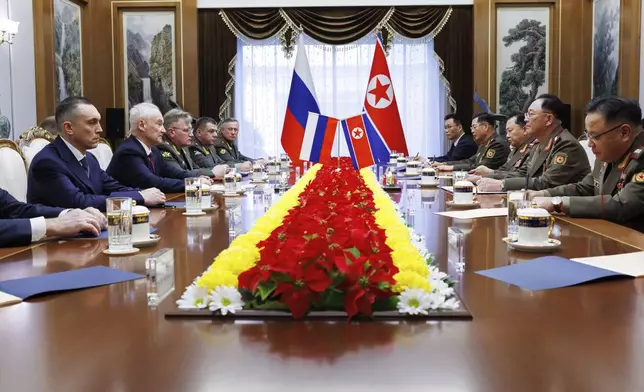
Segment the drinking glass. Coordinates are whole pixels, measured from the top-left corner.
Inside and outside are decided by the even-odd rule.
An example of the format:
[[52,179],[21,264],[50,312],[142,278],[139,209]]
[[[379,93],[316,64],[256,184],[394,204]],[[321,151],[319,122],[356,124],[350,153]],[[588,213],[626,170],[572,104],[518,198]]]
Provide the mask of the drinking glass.
[[190,214],[199,213],[202,211],[201,198],[201,178],[197,177],[192,177],[184,179],[185,189],[185,193],[186,213]]
[[201,194],[201,207],[202,209],[206,208],[210,208],[212,205],[212,196],[210,188],[210,185],[208,184],[208,180],[204,178],[201,178],[200,186]]
[[455,171],[453,174],[454,183],[455,183],[459,181],[465,181],[467,178],[468,173],[465,171]]
[[126,251],[132,248],[132,199],[127,197],[111,197],[106,199],[106,207],[108,223],[108,247],[110,251]]
[[527,208],[530,206],[530,202],[526,200],[527,192],[523,191],[508,191],[507,194],[508,216],[508,221],[507,225],[508,229],[508,236],[513,240],[518,240],[518,222],[517,211],[523,208]]

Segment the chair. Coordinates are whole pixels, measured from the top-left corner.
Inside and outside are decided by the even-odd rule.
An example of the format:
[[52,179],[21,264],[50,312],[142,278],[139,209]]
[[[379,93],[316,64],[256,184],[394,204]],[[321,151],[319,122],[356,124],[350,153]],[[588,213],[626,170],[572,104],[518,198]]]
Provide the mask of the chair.
[[101,169],[106,170],[109,165],[113,155],[113,152],[110,145],[108,141],[102,138],[101,138],[99,143],[97,147],[87,151],[92,153],[96,157],[99,162]]
[[20,135],[19,140],[20,146],[22,150],[28,170],[33,159],[38,152],[48,144],[54,140],[56,136],[45,129],[35,126]]
[[27,173],[24,158],[20,149],[16,143],[11,140],[4,139],[0,139],[0,168],[4,169],[0,171],[0,188],[5,190],[18,200],[22,202],[26,202],[27,188]]
[[584,137],[582,135],[582,139],[578,140],[580,144],[584,149],[587,155],[590,165],[591,169],[592,167],[593,169],[596,158],[594,154],[588,144],[588,140]]

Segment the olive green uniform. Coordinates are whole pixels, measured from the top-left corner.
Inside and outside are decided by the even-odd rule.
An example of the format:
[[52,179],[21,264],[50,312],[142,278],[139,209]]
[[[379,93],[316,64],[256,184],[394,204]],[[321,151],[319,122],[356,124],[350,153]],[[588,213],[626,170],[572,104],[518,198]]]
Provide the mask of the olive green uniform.
[[199,140],[195,138],[195,144],[189,147],[190,156],[193,162],[196,167],[205,168],[212,168],[218,165],[225,164],[225,163],[217,154],[212,146],[204,146]]
[[239,150],[235,142],[229,142],[220,135],[218,135],[215,140],[214,144],[214,148],[218,156],[227,164],[231,166],[242,163],[248,161],[252,162],[252,159],[243,155]]
[[626,155],[619,161],[615,163],[596,161],[593,172],[589,174],[580,182],[548,189],[544,191],[545,196],[563,196],[563,211],[567,216],[579,218],[596,218],[603,219],[627,226],[644,233],[644,133],[640,133]]
[[482,176],[484,177],[496,179],[503,179],[514,175],[515,176],[520,174],[522,169],[525,171],[530,160],[532,152],[536,149],[537,141],[533,140],[525,143],[519,148],[514,151],[509,157],[507,162],[493,173]]
[[165,164],[174,166],[179,170],[190,172],[190,176],[206,176],[211,177],[214,175],[211,169],[215,166],[208,168],[199,168],[199,166],[195,165],[191,158],[190,153],[187,148],[179,148],[168,138],[164,135],[162,144],[156,146],[161,152],[162,157]]
[[477,152],[475,155],[467,159],[456,161],[446,162],[445,165],[452,165],[454,170],[471,170],[482,165],[494,170],[500,167],[507,162],[510,149],[505,138],[495,133],[485,142],[479,145]]
[[582,180],[590,171],[590,167],[587,155],[584,149],[570,132],[558,126],[545,140],[540,142],[531,156],[530,161],[525,170],[521,170],[516,174],[516,178],[506,178],[503,182],[503,190],[516,190],[525,188],[533,190],[543,190],[561,185],[575,183]]

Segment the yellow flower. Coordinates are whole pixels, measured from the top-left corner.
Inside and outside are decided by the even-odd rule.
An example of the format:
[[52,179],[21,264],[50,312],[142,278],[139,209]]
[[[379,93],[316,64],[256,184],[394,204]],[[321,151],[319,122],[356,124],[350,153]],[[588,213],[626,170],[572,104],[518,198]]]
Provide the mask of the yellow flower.
[[228,286],[237,287],[238,285],[237,275],[236,275],[229,271],[216,268],[213,268],[208,271],[201,277],[197,283],[197,286],[203,287],[207,287],[209,290],[213,290],[217,287],[221,285]]
[[397,293],[403,292],[406,288],[416,288],[424,290],[430,292],[431,290],[428,279],[424,276],[414,272],[404,271],[405,272],[400,272],[393,276],[397,283],[393,286],[393,291]]

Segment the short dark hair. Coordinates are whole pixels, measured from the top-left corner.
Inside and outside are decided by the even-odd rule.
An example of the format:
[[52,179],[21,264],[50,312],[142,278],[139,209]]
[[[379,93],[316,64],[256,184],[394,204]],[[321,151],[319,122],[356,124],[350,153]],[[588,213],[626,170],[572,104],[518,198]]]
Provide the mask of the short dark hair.
[[508,121],[511,119],[515,119],[515,123],[520,126],[523,127],[525,127],[526,123],[525,118],[525,114],[516,112],[517,113],[513,113],[508,116]]
[[488,124],[494,127],[496,122],[495,116],[492,113],[482,112],[474,115],[473,118],[477,120],[477,122],[483,122]]
[[213,118],[209,117],[202,117],[198,119],[197,119],[195,124],[193,128],[194,128],[195,131],[208,125],[208,124],[212,124],[216,126],[217,128],[217,123]]
[[63,122],[68,120],[71,115],[73,115],[77,107],[81,105],[93,105],[88,99],[78,96],[73,96],[65,99],[58,104],[55,111],[55,120],[59,131],[64,131],[62,126]]
[[556,119],[561,121],[564,115],[565,110],[565,106],[561,99],[555,95],[551,94],[541,94],[534,100],[542,100],[541,109],[551,112]]
[[52,133],[57,133],[58,130],[56,121],[55,116],[49,116],[44,119],[44,120],[40,122],[39,127],[44,129]]
[[460,125],[462,125],[461,121],[457,118],[455,114],[451,113],[444,116],[444,121],[453,120],[455,124]]
[[617,122],[621,122],[626,123],[634,127],[642,126],[642,111],[639,104],[636,100],[615,96],[610,96],[606,97],[599,97],[592,100],[588,105],[585,112],[586,114],[593,113],[599,113],[604,117],[606,122],[612,123]]

